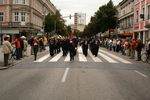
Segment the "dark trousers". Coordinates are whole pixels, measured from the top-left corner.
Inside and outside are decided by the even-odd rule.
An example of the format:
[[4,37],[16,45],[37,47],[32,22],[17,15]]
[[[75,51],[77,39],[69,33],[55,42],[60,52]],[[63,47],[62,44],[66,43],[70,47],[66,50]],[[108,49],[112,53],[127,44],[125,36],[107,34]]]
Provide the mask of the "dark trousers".
[[53,56],[54,56],[54,49],[50,48],[50,55]]
[[138,59],[136,60],[141,60],[141,51],[137,51],[137,57]]
[[4,54],[4,66],[8,66],[8,64],[9,54]]
[[73,60],[74,60],[75,51],[74,53],[74,51],[70,51],[70,61]]
[[116,46],[113,46],[113,51],[116,52]]
[[16,48],[16,59],[19,60],[22,56],[22,52],[21,48]]
[[34,48],[34,60],[38,59],[37,58],[37,56],[38,48]]

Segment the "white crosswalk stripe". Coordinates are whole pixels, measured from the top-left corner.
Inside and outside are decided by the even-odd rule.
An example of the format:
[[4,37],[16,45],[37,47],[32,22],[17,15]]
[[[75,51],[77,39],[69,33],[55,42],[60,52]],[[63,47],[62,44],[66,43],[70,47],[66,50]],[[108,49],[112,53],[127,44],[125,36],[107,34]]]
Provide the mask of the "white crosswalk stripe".
[[[104,50],[100,50],[98,54],[100,56],[96,57],[93,55],[92,54],[89,50],[88,55],[90,56],[87,56],[87,57],[83,55],[82,50],[82,49],[80,46],[77,51],[78,52],[76,57],[75,55],[75,58],[78,58],[74,61],[83,62],[99,62],[103,63],[101,62],[115,63],[119,63],[132,64],[131,62],[124,59],[115,55],[111,54],[111,53]],[[47,59],[49,59],[49,62],[58,62],[60,59],[60,62],[70,62],[70,56],[69,52],[65,58],[64,57],[62,58],[63,55],[61,51],[60,53],[56,55],[52,58],[51,58],[49,54],[46,55],[40,58],[36,61],[33,62],[42,62],[46,60]],[[104,59],[106,60],[103,60]]]
[[42,62],[51,56],[48,54],[43,57],[33,62]]
[[94,57],[90,51],[89,53],[90,57],[96,62],[102,62],[102,60],[97,57]]
[[61,51],[59,54],[58,54],[49,61],[50,62],[57,62],[62,56],[63,55]]
[[132,63],[120,57],[114,55],[110,53],[103,50],[99,50],[104,53],[105,53],[110,56],[118,60],[123,63],[132,64]]
[[82,48],[80,46],[78,49],[79,57],[79,61],[83,62],[87,62],[87,60],[85,56],[84,56],[82,52]]
[[71,61],[70,60],[70,56],[68,52],[67,56],[64,61],[67,62]]
[[118,62],[107,56],[106,55],[99,52],[98,54],[104,58],[106,60],[111,63],[118,63]]

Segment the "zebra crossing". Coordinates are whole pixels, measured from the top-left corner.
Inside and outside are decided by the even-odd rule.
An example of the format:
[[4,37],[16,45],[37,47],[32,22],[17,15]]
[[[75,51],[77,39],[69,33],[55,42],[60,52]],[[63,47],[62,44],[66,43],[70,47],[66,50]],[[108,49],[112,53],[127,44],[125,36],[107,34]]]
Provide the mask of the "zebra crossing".
[[[110,63],[122,63],[127,64],[131,64],[133,63],[122,58],[110,53],[110,52],[100,49],[98,53],[98,56],[97,57],[93,56],[91,52],[89,51],[88,50],[88,55],[87,57],[83,55],[82,50],[82,49],[80,46],[77,50],[77,55],[75,56],[75,60],[73,61],[80,62],[90,62],[103,63],[103,62],[107,63],[105,62]],[[53,57],[49,57],[51,56],[48,54],[42,57],[35,61],[33,62],[42,62],[46,61],[51,62],[70,62],[70,56],[68,52],[67,56],[64,57],[62,52],[61,52],[59,53]]]

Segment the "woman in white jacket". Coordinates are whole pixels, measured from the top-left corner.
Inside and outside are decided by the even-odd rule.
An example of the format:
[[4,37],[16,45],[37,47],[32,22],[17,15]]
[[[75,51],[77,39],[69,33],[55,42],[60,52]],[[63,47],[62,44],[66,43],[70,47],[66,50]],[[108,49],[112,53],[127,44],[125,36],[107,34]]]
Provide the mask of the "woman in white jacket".
[[2,47],[2,51],[4,54],[4,66],[8,66],[9,65],[8,58],[9,60],[9,56],[11,52],[11,45],[9,41],[10,38],[9,35],[6,35],[4,38],[3,46]]

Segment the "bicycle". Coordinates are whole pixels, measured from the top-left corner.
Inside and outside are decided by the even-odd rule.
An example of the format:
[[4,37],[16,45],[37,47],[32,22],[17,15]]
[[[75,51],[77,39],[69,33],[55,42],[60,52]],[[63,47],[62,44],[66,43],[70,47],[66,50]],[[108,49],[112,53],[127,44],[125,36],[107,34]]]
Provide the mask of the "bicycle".
[[142,61],[145,62],[149,63],[150,65],[150,54],[149,54],[146,52],[142,54],[141,57]]
[[9,62],[11,66],[14,66],[14,61],[16,58],[16,48],[14,47],[12,47],[12,50],[10,55]]

